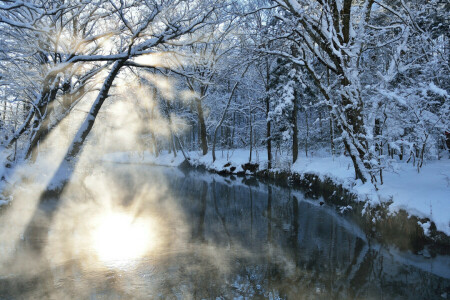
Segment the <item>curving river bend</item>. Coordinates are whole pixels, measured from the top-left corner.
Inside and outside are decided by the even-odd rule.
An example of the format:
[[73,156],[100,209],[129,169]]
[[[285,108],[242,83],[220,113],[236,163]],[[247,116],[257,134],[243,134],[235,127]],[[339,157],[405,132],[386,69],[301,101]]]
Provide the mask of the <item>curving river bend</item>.
[[[305,197],[301,191],[257,181],[216,175],[199,171],[150,166],[106,164],[77,177],[57,205],[41,208],[35,221],[21,236],[13,248],[0,245],[0,250],[9,255],[0,272],[0,299],[243,299],[259,298],[280,299],[450,299],[450,256],[430,255],[425,249],[421,255],[398,250],[394,246],[370,239],[352,220],[347,213]],[[136,231],[125,231],[120,223],[128,215],[132,216],[130,226],[138,226]],[[101,223],[110,212],[120,216],[105,223]],[[109,238],[100,245],[94,245],[105,236]]]

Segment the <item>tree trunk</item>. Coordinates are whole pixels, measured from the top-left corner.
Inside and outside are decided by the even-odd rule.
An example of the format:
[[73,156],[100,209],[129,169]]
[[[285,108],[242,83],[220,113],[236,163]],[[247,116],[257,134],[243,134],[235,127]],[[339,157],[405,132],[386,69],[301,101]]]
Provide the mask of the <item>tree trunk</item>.
[[[265,113],[266,121],[266,133],[267,149],[268,169],[270,170],[272,167],[272,160],[271,145],[272,147],[271,140],[271,123],[269,119],[270,107],[270,97],[268,96],[267,95],[265,99],[266,109],[266,115]],[[266,93],[268,90],[268,86],[266,89]]]
[[[52,76],[45,79],[45,83],[43,84],[43,88],[40,94],[38,99],[36,100],[35,105],[31,107],[27,115],[27,116],[22,124],[14,133],[8,140],[5,144],[7,148],[11,147],[21,136],[24,133],[28,130],[31,125],[33,129],[38,127],[40,120],[36,114],[36,110],[40,111],[39,112],[39,116],[42,116],[44,114],[46,105],[50,99],[49,98],[52,93],[53,95],[51,86],[56,77]],[[54,94],[56,96],[56,90]]]
[[4,105],[2,117],[3,121],[4,124],[5,122],[6,114],[7,106],[6,101],[4,101]]
[[29,158],[31,156],[31,161],[36,161],[38,153],[37,145],[46,138],[53,128],[50,128],[51,118],[51,114],[53,110],[53,102],[56,98],[59,82],[59,78],[58,81],[49,91],[46,97],[46,101],[42,105],[38,107],[40,114],[43,118],[42,120],[38,119],[35,115],[35,119],[32,124],[32,130],[34,133],[31,137],[30,142],[28,146],[25,158]]
[[202,99],[195,99],[196,103],[198,116],[199,125],[199,129],[201,144],[202,151],[203,155],[206,155],[208,151],[207,138],[207,133],[206,128],[203,111],[201,100]]
[[233,126],[231,136],[231,148],[235,147],[234,146],[235,133],[236,119],[236,112],[234,112],[233,115]]
[[63,160],[60,164],[56,172],[50,181],[46,189],[40,197],[40,203],[50,197],[58,196],[62,192],[72,176],[78,155],[82,149],[85,141],[93,126],[99,111],[107,97],[110,89],[115,78],[124,64],[126,60],[117,60],[114,64],[109,74],[106,78],[101,89],[88,114],[78,131]]
[[250,110],[249,123],[250,131],[249,133],[250,145],[249,162],[253,161],[252,160],[253,142],[252,135],[253,137],[253,126],[252,122],[251,105],[249,109]]
[[170,147],[173,151],[174,157],[177,157],[177,150],[174,139],[175,139],[174,135],[171,129],[170,136]]
[[157,141],[155,135],[153,131],[151,131],[151,136],[153,147],[154,156],[157,157],[158,157],[159,153]]
[[333,121],[332,116],[330,113],[330,137],[331,153],[333,157],[335,154],[334,136],[334,134]]
[[305,152],[306,158],[308,155],[308,147],[309,131],[309,121],[306,107],[305,109],[305,119],[306,127],[305,144]]
[[343,108],[348,126],[347,128],[343,128],[347,135],[346,148],[350,155],[354,164],[356,179],[360,179],[364,183],[368,180],[367,176],[363,172],[363,167],[369,171],[371,168],[366,161],[367,146],[367,142],[365,138],[366,133],[364,127],[364,123],[362,113],[363,105],[359,95],[355,95],[354,87],[350,90],[351,83],[348,79],[344,77],[341,82],[341,86],[343,87],[343,91],[341,95]]
[[[296,88],[294,86],[293,105],[292,117],[293,135],[293,145],[292,147],[293,163],[295,163],[298,157],[298,128],[297,124],[298,102],[298,96],[299,96]],[[292,55],[296,58],[299,54],[298,50],[296,46],[292,45],[291,48]],[[297,65],[294,64],[294,68],[297,72]]]
[[361,179],[361,180],[364,184],[367,180],[362,171],[362,169],[358,162],[358,159],[354,153],[351,149],[351,145],[347,139],[344,139],[344,145],[347,152],[350,156],[352,160],[355,172],[355,178],[357,179]]
[[194,150],[195,144],[195,123],[193,122],[191,126],[192,133],[191,144],[191,150]]
[[293,107],[292,116],[293,136],[292,155],[293,163],[295,163],[298,157],[298,127],[297,123],[298,105],[298,94],[296,88],[294,91]]
[[378,138],[381,134],[381,120],[377,118],[376,120],[375,118],[374,135],[376,140],[375,147],[375,151],[379,153],[381,156],[381,145],[379,140],[378,142]]

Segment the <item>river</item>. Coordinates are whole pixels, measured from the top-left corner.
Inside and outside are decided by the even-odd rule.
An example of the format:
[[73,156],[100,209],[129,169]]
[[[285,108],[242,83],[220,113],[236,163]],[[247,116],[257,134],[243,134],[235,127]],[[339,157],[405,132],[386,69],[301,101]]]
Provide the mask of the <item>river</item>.
[[[77,177],[58,203],[37,213],[39,222],[34,230],[27,229],[12,247],[0,246],[2,252],[10,255],[2,264],[4,270],[0,272],[0,299],[248,299],[257,298],[280,299],[446,299],[450,297],[450,256],[429,254],[425,248],[419,255],[409,250],[400,250],[382,240],[373,240],[355,223],[351,208],[345,211],[304,196],[302,191],[249,178],[225,177],[200,171],[140,165],[106,164]],[[20,219],[20,209],[16,214]]]

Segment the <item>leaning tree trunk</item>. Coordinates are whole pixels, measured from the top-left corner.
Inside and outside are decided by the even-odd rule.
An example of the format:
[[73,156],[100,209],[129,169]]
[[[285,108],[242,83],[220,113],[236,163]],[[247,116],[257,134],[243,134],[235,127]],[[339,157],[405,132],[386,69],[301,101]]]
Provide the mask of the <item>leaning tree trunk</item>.
[[[363,104],[360,93],[359,75],[352,73],[358,69],[359,62],[359,57],[355,56],[347,56],[343,55],[341,61],[342,68],[341,73],[342,78],[341,83],[342,90],[341,95],[342,103],[347,123],[342,124],[346,127],[347,136],[344,139],[344,144],[352,159],[355,171],[356,179],[360,179],[364,183],[368,180],[369,175],[365,173],[371,170],[371,167],[367,161],[368,148],[362,112],[363,108]],[[351,31],[352,25],[351,21],[352,5],[352,0],[344,0],[342,7],[342,32],[343,44],[348,45],[352,44],[351,39]],[[373,0],[367,1],[366,11],[364,17],[366,22],[368,22],[371,8],[374,2]],[[351,81],[347,76],[355,75]],[[340,18],[335,16],[335,21]]]
[[107,99],[109,91],[115,78],[124,64],[126,60],[117,60],[114,64],[109,74],[105,80],[101,89],[86,118],[80,127],[67,152],[64,158],[60,164],[56,172],[50,181],[46,189],[40,197],[40,202],[50,197],[57,196],[62,192],[72,176],[78,155],[82,150],[84,143],[94,124],[96,118],[105,100]]
[[355,136],[355,132],[349,133],[349,129],[340,124],[341,130],[345,135],[343,140],[345,148],[351,159],[354,167],[355,173],[355,179],[360,179],[364,184],[368,180],[367,175],[362,171],[365,170],[364,161],[364,152],[360,149],[359,151],[360,145]]
[[[51,91],[49,95],[48,106],[46,114],[44,119],[39,125],[38,129],[33,136],[32,136],[25,155],[25,158],[31,158],[34,162],[37,158],[38,152],[37,145],[43,142],[52,131],[62,122],[72,109],[74,104],[76,104],[84,94],[82,92],[79,94],[73,96],[69,95],[70,91],[70,84],[66,81],[63,85],[63,97],[62,106],[65,112],[55,120],[51,121],[51,115],[54,109],[54,105],[53,103],[56,97],[58,86],[54,87]],[[67,131],[68,130],[67,126],[64,126],[64,130]]]
[[[44,113],[46,104],[51,92],[51,86],[56,77],[50,76],[45,79],[45,84],[44,82],[43,88],[38,98],[34,104],[30,109],[24,121],[20,127],[15,130],[15,131],[5,144],[5,148],[9,148],[14,145],[15,142],[33,125],[36,120],[36,112],[38,109],[39,113]],[[33,121],[33,116],[35,118]]]
[[369,171],[371,168],[366,159],[367,149],[366,133],[365,130],[362,112],[363,106],[362,100],[360,99],[359,92],[356,84],[352,84],[348,79],[344,77],[341,82],[341,86],[343,87],[342,98],[342,106],[344,110],[346,120],[342,124],[346,133],[344,140],[344,145],[352,160],[354,166],[356,179],[360,179],[364,183],[369,179],[367,174],[363,171]]

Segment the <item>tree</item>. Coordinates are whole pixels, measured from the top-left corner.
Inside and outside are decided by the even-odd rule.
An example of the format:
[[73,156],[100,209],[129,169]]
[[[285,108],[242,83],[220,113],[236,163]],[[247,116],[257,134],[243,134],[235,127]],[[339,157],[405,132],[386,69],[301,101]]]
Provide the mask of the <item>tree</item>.
[[[111,64],[107,56],[103,56],[108,50],[103,47],[105,42],[117,39],[117,29],[107,25],[113,18],[108,12],[107,1],[85,1],[81,3],[77,1],[51,1],[37,1],[33,3],[26,3],[19,1],[10,1],[8,5],[0,6],[0,18],[1,30],[9,37],[4,44],[2,66],[8,76],[5,80],[9,91],[14,91],[20,101],[26,104],[24,108],[26,116],[14,132],[4,144],[5,151],[25,136],[24,157],[28,158],[33,153],[34,159],[37,154],[36,147],[61,121],[79,101],[94,88],[93,82],[96,76]],[[55,99],[63,99],[60,103]],[[21,73],[21,77],[16,76]]]
[[300,94],[299,81],[300,83],[299,77],[300,75],[290,62],[282,59],[278,59],[278,67],[271,73],[270,90],[270,102],[272,107],[269,116],[270,119],[275,125],[273,129],[272,138],[276,143],[280,144],[284,142],[289,142],[292,150],[292,161],[294,164],[298,156],[298,129],[297,125],[298,103],[298,99]]
[[[374,176],[370,174],[371,166],[371,154],[368,146],[362,111],[364,106],[361,96],[361,87],[359,79],[359,61],[361,56],[366,27],[374,1],[370,0],[359,2],[357,8],[352,8],[352,0],[336,1],[322,1],[276,0],[281,10],[278,17],[286,28],[284,38],[293,41],[298,49],[297,54],[280,51],[271,51],[271,53],[283,56],[305,69],[313,79],[325,99],[341,130],[344,144],[353,162],[356,178],[364,181]],[[331,86],[319,72],[320,69],[329,70],[335,75]],[[333,87],[337,93],[333,93]]]
[[[85,141],[93,126],[97,116],[110,91],[114,80],[123,66],[140,67],[140,65],[129,60],[140,55],[155,52],[157,48],[172,41],[183,42],[180,38],[194,32],[200,28],[206,25],[212,13],[219,5],[214,6],[210,3],[197,3],[193,7],[186,1],[175,1],[149,2],[142,3],[138,1],[134,2],[128,6],[114,7],[114,11],[118,16],[127,29],[128,36],[123,35],[122,45],[118,46],[118,53],[100,58],[103,60],[114,61],[88,114],[75,136],[64,158],[50,182],[46,190],[41,196],[41,200],[62,192],[70,179],[74,168]],[[136,12],[137,7],[140,14],[132,21],[127,18],[128,14],[135,15],[130,12]],[[188,44],[191,41],[183,41]],[[88,57],[84,60],[92,59]]]

